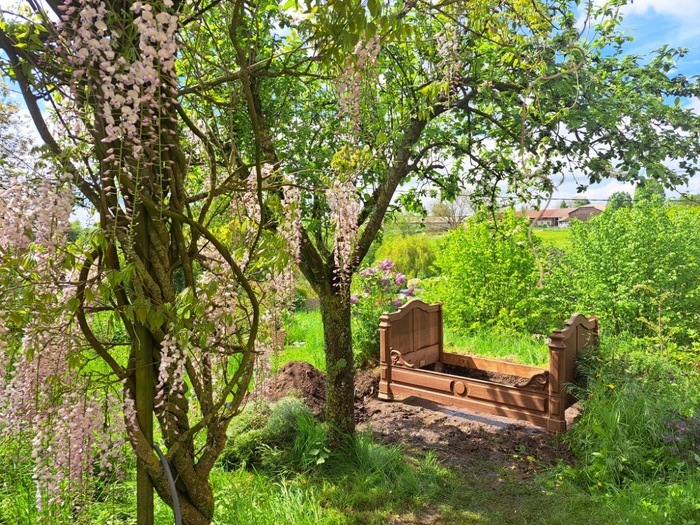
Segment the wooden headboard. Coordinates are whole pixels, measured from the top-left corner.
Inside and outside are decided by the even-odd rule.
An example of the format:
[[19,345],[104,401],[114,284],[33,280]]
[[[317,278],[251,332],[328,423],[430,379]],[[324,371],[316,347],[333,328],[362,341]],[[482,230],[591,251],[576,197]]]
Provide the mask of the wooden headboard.
[[396,312],[383,314],[380,319],[380,360],[386,363],[392,363],[401,362],[407,366],[418,368],[441,361],[443,346],[442,312],[441,303],[429,305],[418,299],[414,299],[404,305]]
[[594,316],[589,318],[578,313],[571,316],[563,329],[554,331],[550,334],[548,344],[550,352],[549,389],[552,404],[562,403],[563,407],[551,407],[552,412],[560,410],[562,415],[564,409],[575,402],[575,398],[566,392],[566,385],[575,381],[576,375],[575,363],[578,356],[591,349],[597,348],[599,329],[598,318]]

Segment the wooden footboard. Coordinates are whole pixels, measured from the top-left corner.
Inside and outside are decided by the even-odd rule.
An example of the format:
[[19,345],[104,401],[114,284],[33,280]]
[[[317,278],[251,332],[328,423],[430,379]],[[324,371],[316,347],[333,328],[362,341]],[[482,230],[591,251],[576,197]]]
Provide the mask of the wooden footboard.
[[[480,412],[525,420],[554,432],[566,431],[565,411],[575,400],[566,393],[565,385],[575,380],[575,361],[578,354],[597,344],[598,318],[587,318],[579,313],[573,316],[562,330],[557,330],[550,335],[550,369],[527,366],[474,356],[444,353],[441,304],[428,305],[420,300],[412,300],[395,313],[382,315],[380,322],[380,358],[381,374],[379,392],[379,399],[392,400],[398,395],[417,396],[441,403],[462,407]],[[496,381],[495,376],[507,377],[508,383]]]

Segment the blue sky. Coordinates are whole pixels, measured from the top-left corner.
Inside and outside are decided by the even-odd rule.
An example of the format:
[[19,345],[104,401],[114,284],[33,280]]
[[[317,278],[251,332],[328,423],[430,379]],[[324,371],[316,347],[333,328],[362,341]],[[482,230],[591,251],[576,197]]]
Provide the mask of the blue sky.
[[[690,49],[677,65],[678,72],[689,76],[700,75],[700,0],[635,0],[623,8],[624,15],[622,30],[635,39],[624,47],[629,54],[646,55],[666,44],[672,47],[682,47]],[[591,199],[606,199],[616,191],[624,191],[633,192],[633,186],[616,180],[607,180],[600,184],[593,185],[582,195]],[[556,193],[554,198],[563,198],[575,196],[576,184],[572,177],[567,177]],[[679,189],[700,194],[700,176],[695,176],[686,187]],[[690,100],[687,104],[700,113],[700,100]],[[677,192],[666,191],[669,197],[678,196]],[[603,1],[595,0],[597,4]]]
[[[635,39],[625,45],[626,51],[631,54],[646,55],[665,44],[675,47],[684,47],[689,49],[688,53],[678,64],[678,72],[689,76],[700,75],[700,0],[632,0],[623,10],[624,16],[622,29]],[[576,194],[577,183],[572,175],[567,175],[554,195],[554,199],[587,197],[592,200],[604,200],[616,191],[624,191],[633,192],[633,186],[616,180],[607,180],[600,184],[592,185],[584,194]],[[696,176],[688,185],[680,190],[700,194],[700,176]],[[700,114],[700,100],[692,100],[687,102]],[[16,0],[0,0],[0,7],[7,7],[18,2]],[[677,196],[677,193],[668,191],[668,196]],[[605,0],[592,0],[599,5]]]

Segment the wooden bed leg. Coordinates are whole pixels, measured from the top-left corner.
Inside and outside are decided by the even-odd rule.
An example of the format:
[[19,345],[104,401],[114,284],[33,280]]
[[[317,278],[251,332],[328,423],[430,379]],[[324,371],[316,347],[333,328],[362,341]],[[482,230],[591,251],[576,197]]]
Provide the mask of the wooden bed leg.
[[558,433],[562,433],[566,431],[567,425],[564,415],[564,398],[554,397],[550,397],[549,402],[550,410],[546,428],[549,432]]
[[391,389],[391,351],[389,337],[389,330],[391,326],[389,315],[385,313],[380,318],[379,330],[380,340],[380,378],[378,398],[382,400],[386,400],[390,401],[394,399]]
[[563,341],[563,337],[557,330],[550,335],[550,340],[548,345],[550,350],[549,390],[547,430],[551,432],[561,433],[566,431],[566,422],[565,418],[566,402],[565,381],[566,383],[566,357],[565,353],[567,348]]

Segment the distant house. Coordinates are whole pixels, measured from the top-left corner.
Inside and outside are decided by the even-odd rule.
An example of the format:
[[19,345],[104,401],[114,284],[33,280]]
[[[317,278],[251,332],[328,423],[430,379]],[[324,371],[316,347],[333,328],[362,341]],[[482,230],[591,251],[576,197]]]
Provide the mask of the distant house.
[[596,216],[602,213],[605,208],[605,204],[588,204],[576,208],[569,214],[569,219],[575,218],[583,222],[588,221],[592,217]]
[[590,204],[573,208],[567,208],[551,209],[528,211],[527,214],[531,224],[541,227],[568,227],[570,223],[571,219],[577,219],[583,222],[587,221],[592,217],[600,214],[605,209],[605,205],[595,204]]

